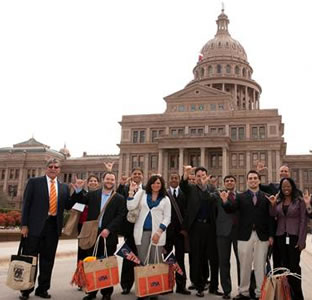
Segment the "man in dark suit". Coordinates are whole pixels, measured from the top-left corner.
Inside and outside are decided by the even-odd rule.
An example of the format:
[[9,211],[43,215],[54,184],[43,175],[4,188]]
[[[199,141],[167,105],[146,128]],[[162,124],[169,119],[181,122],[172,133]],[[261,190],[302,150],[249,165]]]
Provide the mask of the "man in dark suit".
[[183,275],[176,273],[176,293],[187,295],[192,294],[186,288],[186,276],[184,259],[185,251],[185,240],[187,233],[183,226],[184,222],[185,211],[186,205],[186,201],[185,197],[183,193],[179,188],[180,176],[176,173],[171,173],[169,179],[169,187],[167,191],[171,204],[171,221],[167,229],[166,242],[165,249],[168,255],[172,250],[174,245],[175,251],[175,256],[179,265],[183,271]]
[[[231,277],[230,271],[231,265],[230,261],[231,257],[231,252],[232,244],[236,260],[237,266],[237,270],[238,286],[240,282],[239,277],[240,276],[239,269],[239,264],[237,244],[238,226],[238,213],[237,211],[230,214],[225,212],[222,206],[222,200],[218,198],[217,212],[216,227],[217,241],[219,261],[220,270],[220,274],[221,284],[224,292],[223,299],[231,299],[230,295],[232,290]],[[228,175],[224,177],[224,187],[228,192],[230,201],[234,202],[236,198],[237,193],[236,188],[236,179],[233,175]]]
[[[70,200],[70,195],[68,186],[59,182],[57,178],[60,172],[60,162],[56,159],[51,159],[47,162],[46,175],[41,177],[30,178],[25,189],[23,198],[22,221],[21,233],[24,239],[23,254],[35,256],[39,256],[39,269],[38,286],[34,295],[44,298],[49,298],[52,296],[47,292],[50,288],[52,271],[54,263],[56,251],[63,224],[63,213],[64,209],[70,209],[73,203]],[[28,299],[29,295],[34,289],[30,289],[21,292],[20,300],[24,300]]]
[[[117,192],[124,196],[125,202],[126,203],[128,197],[129,191],[129,183],[127,183],[128,180],[135,182],[137,186],[136,192],[141,189],[145,189],[142,183],[143,179],[143,170],[139,167],[132,169],[131,176],[130,178],[124,177],[121,178],[121,181],[117,189]],[[127,259],[123,259],[120,284],[122,288],[122,294],[124,295],[129,294],[134,282],[134,269],[135,263]],[[135,243],[133,234],[134,224],[127,221],[126,214],[123,221],[121,233],[124,237],[125,241],[132,251],[137,255],[137,251]]]
[[186,196],[187,200],[187,206],[185,220],[185,225],[189,234],[190,250],[191,259],[190,268],[191,278],[196,287],[198,297],[203,297],[206,280],[206,272],[205,268],[209,259],[211,272],[211,281],[209,289],[210,294],[222,295],[218,290],[218,259],[216,241],[216,233],[215,224],[217,195],[211,191],[207,184],[208,180],[207,171],[204,167],[199,167],[195,169],[196,184],[194,185],[188,183],[188,178],[194,168],[185,165],[183,177],[180,183],[180,187]]
[[[102,217],[99,221],[98,230],[98,235],[100,235],[106,239],[107,255],[111,256],[115,253],[118,242],[118,232],[120,232],[121,225],[126,212],[125,207],[125,202],[123,196],[113,191],[115,184],[115,175],[111,172],[106,172],[103,176],[102,182],[103,188],[90,192],[86,194],[81,191],[85,183],[83,180],[77,180],[74,185],[75,189],[75,193],[72,195],[72,199],[76,202],[83,203],[88,205],[88,212],[87,221],[96,220],[103,209],[104,213]],[[101,289],[102,299],[105,300],[110,300],[113,292],[113,287],[108,287],[110,288]],[[98,257],[102,257],[104,252],[104,240],[100,239],[97,255]],[[96,299],[97,290],[90,293],[83,298],[85,300]],[[90,256],[93,252],[93,247],[88,251]]]
[[223,200],[223,207],[228,212],[239,211],[238,245],[238,251],[240,266],[240,283],[239,290],[240,294],[233,299],[249,299],[249,291],[250,277],[252,266],[253,264],[255,273],[256,283],[255,299],[259,299],[261,287],[264,277],[265,266],[268,249],[268,246],[273,244],[274,229],[273,224],[273,219],[269,213],[269,206],[270,204],[264,193],[259,190],[260,176],[257,171],[252,170],[247,173],[247,182],[248,190],[243,193],[237,195],[235,202],[228,199]]

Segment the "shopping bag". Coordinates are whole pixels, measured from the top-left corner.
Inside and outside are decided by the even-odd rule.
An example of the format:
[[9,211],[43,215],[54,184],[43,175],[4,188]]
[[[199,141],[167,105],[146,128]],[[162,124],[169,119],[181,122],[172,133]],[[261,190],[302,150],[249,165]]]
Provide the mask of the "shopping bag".
[[[147,264],[144,266],[138,266],[134,268],[135,278],[135,292],[137,297],[144,297],[152,295],[163,294],[161,293],[171,292],[173,288],[172,275],[172,269],[169,274],[169,265],[164,263],[159,262],[158,252],[156,248],[155,252],[156,260],[155,258],[156,263],[152,264]],[[145,263],[149,263],[149,257],[152,245],[150,244]]]
[[68,236],[72,236],[77,237],[78,235],[78,223],[80,218],[81,212],[77,210],[73,209],[71,209],[69,218],[68,219],[63,230],[63,233]]
[[[106,258],[97,259],[93,261],[84,261],[83,264],[84,279],[85,281],[83,288],[85,292],[89,292],[109,287],[119,284],[119,279],[118,264],[116,256],[112,256],[108,257],[107,252],[106,243],[106,239],[104,239],[104,257]],[[93,256],[97,256],[97,252],[99,240],[101,237],[100,234],[98,238],[97,238],[93,253]]]
[[291,294],[290,287],[288,282],[287,275],[283,275],[285,276],[280,276],[276,278],[276,298],[274,299],[283,300],[291,300]]
[[26,290],[34,287],[35,281],[35,277],[37,261],[37,257],[34,256],[22,255],[22,251],[24,242],[24,238],[21,239],[19,246],[17,255],[11,255],[11,259],[8,271],[6,285],[15,290]]
[[261,291],[261,295],[260,300],[275,300],[276,282],[276,278],[268,276],[265,276],[264,280],[262,284]]

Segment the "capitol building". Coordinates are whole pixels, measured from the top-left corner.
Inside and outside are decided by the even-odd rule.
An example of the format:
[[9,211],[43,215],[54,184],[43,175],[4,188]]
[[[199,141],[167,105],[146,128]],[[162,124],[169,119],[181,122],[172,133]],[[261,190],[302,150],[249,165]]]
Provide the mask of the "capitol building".
[[58,152],[32,138],[25,142],[15,144],[11,147],[0,148],[0,190],[9,195],[12,206],[20,207],[24,187],[30,177],[43,175],[46,161],[52,157],[62,160],[62,171],[60,180],[67,183],[71,182],[74,176],[85,179],[91,172],[101,176],[105,170],[103,161],[114,161],[114,171],[118,176],[130,174],[132,168],[141,167],[144,171],[144,181],[153,173],[161,173],[167,181],[170,172],[183,173],[183,165],[205,166],[209,172],[217,177],[221,187],[224,175],[231,174],[237,178],[237,188],[242,191],[246,186],[246,173],[251,169],[255,169],[258,161],[263,162],[267,168],[262,175],[262,183],[279,181],[279,168],[283,163],[289,166],[292,176],[301,190],[307,189],[312,193],[312,155],[286,155],[287,144],[284,139],[284,125],[277,109],[260,109],[262,88],[253,78],[253,69],[248,60],[247,55],[242,44],[231,36],[229,29],[229,19],[223,10],[218,17],[215,36],[203,45],[198,61],[193,70],[193,80],[180,90],[164,98],[166,109],[162,114],[124,115],[120,121],[121,131],[121,139],[118,145],[120,149],[119,155],[89,155],[85,153],[80,158],[71,158],[69,150],[65,147]]

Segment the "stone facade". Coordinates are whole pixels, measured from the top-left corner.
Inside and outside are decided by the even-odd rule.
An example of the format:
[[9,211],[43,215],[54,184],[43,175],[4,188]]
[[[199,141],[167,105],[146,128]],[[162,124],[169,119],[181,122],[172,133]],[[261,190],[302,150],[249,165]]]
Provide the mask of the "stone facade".
[[62,162],[62,171],[60,179],[69,184],[75,177],[86,178],[92,173],[101,176],[105,170],[103,161],[114,161],[114,171],[118,176],[130,174],[132,168],[141,167],[144,171],[144,182],[153,173],[161,173],[167,181],[170,172],[183,173],[183,165],[202,166],[208,167],[209,173],[217,176],[219,185],[222,185],[222,178],[229,173],[237,177],[239,189],[244,191],[247,171],[256,167],[256,161],[262,161],[268,168],[261,178],[264,183],[278,181],[280,164],[288,164],[292,174],[301,190],[307,189],[312,193],[312,155],[286,155],[286,144],[284,140],[284,125],[277,109],[260,109],[261,86],[252,79],[253,70],[248,61],[246,53],[241,44],[232,38],[228,30],[229,20],[222,10],[217,21],[217,34],[203,46],[199,59],[193,71],[194,79],[181,90],[164,98],[167,106],[165,112],[161,114],[137,115],[124,115],[120,123],[121,127],[120,155],[89,155],[85,153],[80,158],[71,158],[68,149],[64,148],[59,151],[52,150],[49,146],[39,143],[34,139],[6,148],[0,148],[0,189],[10,196],[12,206],[20,207],[23,191],[28,178],[44,174],[46,160],[52,157],[59,158]]

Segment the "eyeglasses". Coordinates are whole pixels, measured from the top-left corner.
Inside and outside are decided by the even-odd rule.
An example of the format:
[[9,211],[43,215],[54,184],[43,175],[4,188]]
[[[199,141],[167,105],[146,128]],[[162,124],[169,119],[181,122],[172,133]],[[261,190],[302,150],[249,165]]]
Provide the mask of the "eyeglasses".
[[50,169],[54,169],[52,168],[56,169],[59,169],[59,166],[55,166],[51,165],[47,167]]

